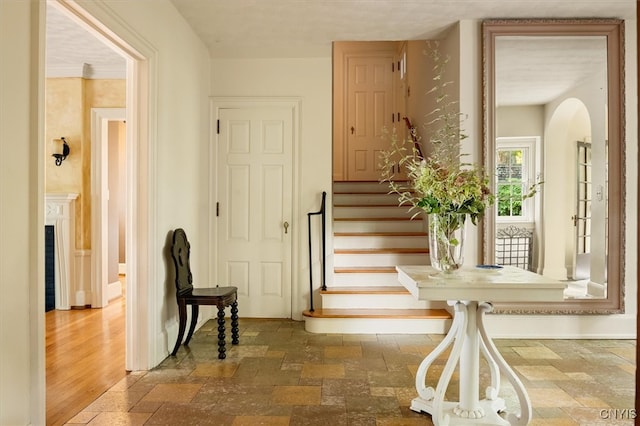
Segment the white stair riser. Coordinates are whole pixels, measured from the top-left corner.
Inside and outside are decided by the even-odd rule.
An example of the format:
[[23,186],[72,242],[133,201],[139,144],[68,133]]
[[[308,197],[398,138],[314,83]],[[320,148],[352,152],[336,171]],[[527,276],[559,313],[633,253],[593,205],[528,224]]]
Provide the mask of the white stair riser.
[[433,308],[434,304],[427,301],[418,300],[410,294],[322,294],[322,308],[325,309],[426,309]]
[[398,277],[397,273],[334,273],[334,277],[333,286],[358,286],[362,287],[379,286],[394,286],[399,285]]
[[399,208],[395,206],[387,206],[383,207],[379,206],[372,206],[370,207],[334,207],[333,212],[334,218],[364,218],[397,217],[404,217],[411,218],[416,212],[409,212],[407,208]]
[[406,265],[424,265],[428,263],[429,259],[428,253],[420,254],[384,253],[386,254],[334,254],[334,266],[339,267],[381,266]]
[[395,194],[333,194],[333,202],[334,206],[347,205],[383,205],[398,206],[398,196]]
[[[387,233],[422,232],[426,231],[426,223],[421,216],[413,220],[381,221],[372,220],[342,221],[339,218],[375,218],[398,217],[411,218],[414,213],[409,211],[409,206],[397,206],[398,198],[396,194],[388,194],[388,186],[373,183],[342,183],[334,184],[333,204],[334,232],[382,232]],[[305,318],[307,330],[312,332],[371,333],[391,333],[395,332],[408,333],[444,333],[450,324],[450,320],[416,319],[336,318]],[[323,294],[321,301],[323,308],[332,309],[435,309],[445,307],[433,302],[419,301],[410,294],[368,294]],[[427,236],[334,236],[334,249],[407,248],[428,248]],[[382,266],[392,266],[402,264],[428,264],[428,254],[384,253],[386,254],[334,254],[333,261],[335,267]],[[333,285],[350,287],[399,286],[397,273],[333,273]]]
[[421,236],[334,236],[334,249],[341,249],[374,248],[427,248],[429,244],[426,234]]
[[446,334],[452,322],[450,319],[414,319],[362,318],[315,318],[305,317],[305,330],[312,333],[369,334]]
[[423,232],[425,227],[421,220],[380,221],[342,221],[336,220],[334,223],[334,232]]

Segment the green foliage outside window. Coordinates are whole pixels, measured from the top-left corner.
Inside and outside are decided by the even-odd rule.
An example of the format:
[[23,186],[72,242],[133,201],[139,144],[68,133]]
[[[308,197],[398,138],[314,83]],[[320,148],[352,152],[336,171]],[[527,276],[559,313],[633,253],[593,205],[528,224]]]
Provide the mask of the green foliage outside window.
[[498,217],[522,216],[522,211],[523,198],[522,191],[522,182],[517,179],[509,179],[507,183],[498,183],[497,201]]

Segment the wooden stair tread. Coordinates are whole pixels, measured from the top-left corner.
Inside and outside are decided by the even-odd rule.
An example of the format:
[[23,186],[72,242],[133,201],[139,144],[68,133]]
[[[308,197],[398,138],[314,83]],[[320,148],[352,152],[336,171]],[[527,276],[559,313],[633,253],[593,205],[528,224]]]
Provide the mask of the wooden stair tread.
[[450,313],[444,309],[324,309],[320,308],[313,311],[305,310],[303,313],[304,316],[312,318],[382,318],[395,319],[452,319]]
[[334,218],[333,221],[368,221],[401,221],[418,220],[422,219],[417,217],[416,218],[408,217],[367,217],[353,218]]
[[410,294],[406,288],[402,286],[337,286],[335,287],[329,287],[325,290],[320,291],[321,294],[352,294],[356,295],[371,294]]
[[[333,194],[336,195],[378,195],[397,196],[397,194],[388,192],[385,188],[380,188],[380,190],[369,190],[365,191],[347,190],[334,191]],[[410,189],[406,189],[408,190],[402,192],[408,192],[412,193],[416,191]]]
[[428,234],[425,232],[335,232],[333,236],[344,237],[372,237],[376,236],[385,237],[414,237],[412,236],[421,237],[426,237]]
[[351,248],[349,249],[335,249],[333,254],[389,254],[393,253],[400,254],[429,254],[429,248]]
[[394,209],[400,208],[404,208],[404,206],[398,206],[398,204],[334,204],[333,207],[356,207],[360,209],[367,208],[396,208]]
[[[335,179],[334,178],[333,183],[338,185],[343,184],[362,184],[373,183],[377,183],[382,185],[379,180],[357,180],[339,179]],[[399,179],[396,181],[401,182],[405,182],[409,180],[407,179]]]
[[334,192],[333,195],[363,195],[367,196],[376,195],[389,195],[387,192],[381,191],[341,191],[339,192]]
[[334,267],[334,273],[392,273],[396,275],[397,271],[395,266],[361,266],[359,267],[355,266],[351,267]]

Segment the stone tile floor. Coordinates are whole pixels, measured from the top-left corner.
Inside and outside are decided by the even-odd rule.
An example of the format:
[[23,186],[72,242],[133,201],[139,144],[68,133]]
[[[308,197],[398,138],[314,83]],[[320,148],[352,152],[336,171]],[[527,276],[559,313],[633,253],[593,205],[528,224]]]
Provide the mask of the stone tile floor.
[[[409,409],[411,399],[416,396],[414,376],[420,362],[442,339],[443,335],[384,335],[314,334],[304,331],[304,323],[288,320],[240,319],[240,345],[232,346],[227,335],[227,359],[217,360],[217,325],[211,320],[195,334],[189,348],[183,346],[176,357],[169,357],[156,368],[147,372],[133,372],[70,420],[68,424],[111,425],[214,425],[218,426],[345,425],[408,426],[433,424],[429,415],[416,413]],[[632,425],[635,385],[635,340],[521,340],[501,339],[494,341],[505,359],[517,373],[528,391],[533,407],[532,425]],[[501,392],[509,407],[518,407],[517,397],[504,376]],[[429,372],[429,384],[435,383],[446,359],[438,359]],[[456,400],[458,392],[457,371],[447,391],[447,399]],[[489,378],[483,361],[481,382]]]

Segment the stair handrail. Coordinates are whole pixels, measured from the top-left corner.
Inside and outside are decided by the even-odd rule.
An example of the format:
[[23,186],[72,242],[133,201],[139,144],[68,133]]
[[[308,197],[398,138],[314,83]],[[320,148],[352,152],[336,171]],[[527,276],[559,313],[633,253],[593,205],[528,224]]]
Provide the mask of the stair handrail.
[[321,274],[321,281],[322,285],[321,288],[323,291],[327,289],[325,281],[326,269],[325,255],[326,235],[325,231],[326,225],[326,211],[325,207],[326,195],[326,191],[322,191],[321,206],[319,210],[315,212],[311,212],[307,213],[308,217],[308,234],[309,256],[310,291],[310,306],[309,311],[314,312],[313,299],[313,279],[312,256],[312,246],[311,217],[315,215],[321,215],[321,263],[322,267]]

